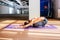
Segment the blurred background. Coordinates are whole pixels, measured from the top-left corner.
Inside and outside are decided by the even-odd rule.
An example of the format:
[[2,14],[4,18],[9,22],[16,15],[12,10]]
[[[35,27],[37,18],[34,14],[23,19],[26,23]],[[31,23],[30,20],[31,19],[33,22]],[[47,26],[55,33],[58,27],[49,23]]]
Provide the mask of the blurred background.
[[[25,19],[28,19],[29,17],[29,0],[0,0],[0,17],[4,16],[7,17],[11,17],[9,18],[14,17],[18,17],[16,18],[21,17],[19,18],[23,17],[21,18],[25,17]],[[49,18],[53,18],[60,19],[60,7],[59,3],[60,5],[60,0],[40,0],[40,16],[43,16]]]
[[9,18],[14,17],[18,17],[16,18],[21,17],[25,17],[25,19],[29,17],[29,0],[0,0],[0,17],[4,16],[5,17],[11,17]]

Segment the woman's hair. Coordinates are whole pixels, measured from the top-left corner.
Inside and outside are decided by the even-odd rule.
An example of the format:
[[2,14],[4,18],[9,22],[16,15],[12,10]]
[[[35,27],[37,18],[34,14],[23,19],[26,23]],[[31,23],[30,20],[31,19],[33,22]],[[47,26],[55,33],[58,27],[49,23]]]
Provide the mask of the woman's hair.
[[28,22],[24,22],[24,25],[26,25],[30,23],[32,21],[30,20],[26,21]]

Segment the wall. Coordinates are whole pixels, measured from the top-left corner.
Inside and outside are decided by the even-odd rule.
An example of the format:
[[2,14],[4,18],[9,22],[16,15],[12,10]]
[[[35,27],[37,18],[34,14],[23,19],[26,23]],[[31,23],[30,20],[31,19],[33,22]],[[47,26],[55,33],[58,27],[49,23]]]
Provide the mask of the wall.
[[60,0],[58,0],[58,18],[60,18]]
[[35,17],[40,17],[40,0],[29,0],[29,19],[31,19]]
[[60,0],[54,0],[54,8],[55,18],[60,18]]
[[9,8],[5,6],[0,6],[0,14],[8,14],[9,12]]

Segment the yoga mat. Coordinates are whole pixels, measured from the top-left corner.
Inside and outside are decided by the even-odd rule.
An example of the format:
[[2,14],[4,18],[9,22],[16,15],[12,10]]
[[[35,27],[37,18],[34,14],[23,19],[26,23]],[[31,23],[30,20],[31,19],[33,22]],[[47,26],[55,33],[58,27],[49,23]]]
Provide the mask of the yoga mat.
[[[34,27],[30,26],[27,28],[24,29],[31,29],[35,28],[40,29],[54,29],[58,28],[54,25],[50,25],[52,24],[48,25],[47,25],[43,27],[42,26],[38,27]],[[8,29],[21,29],[20,26],[22,24],[12,24],[6,27]]]

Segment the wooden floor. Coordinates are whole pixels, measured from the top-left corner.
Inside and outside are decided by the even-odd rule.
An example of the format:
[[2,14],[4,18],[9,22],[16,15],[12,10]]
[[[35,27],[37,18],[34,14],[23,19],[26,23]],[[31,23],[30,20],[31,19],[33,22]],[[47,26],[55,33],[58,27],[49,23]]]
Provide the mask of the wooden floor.
[[12,23],[16,24],[20,24],[25,21],[27,20],[0,20],[0,40],[60,40],[60,20],[50,19],[49,18],[47,25],[50,24],[56,25],[57,27],[57,29],[23,29],[11,30],[7,30],[1,29],[4,27],[8,25],[8,24],[12,24]]

